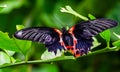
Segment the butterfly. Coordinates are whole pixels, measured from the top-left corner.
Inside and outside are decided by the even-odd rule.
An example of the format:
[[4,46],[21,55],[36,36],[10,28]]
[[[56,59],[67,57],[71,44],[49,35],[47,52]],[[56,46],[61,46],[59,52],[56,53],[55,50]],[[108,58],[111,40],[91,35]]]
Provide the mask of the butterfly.
[[64,26],[61,30],[55,28],[43,27],[31,27],[23,29],[20,30],[15,32],[14,37],[19,38],[17,39],[27,40],[31,40],[31,41],[45,44],[45,47],[48,48],[49,53],[50,52],[54,52],[56,55],[58,48],[60,51],[63,50],[68,51],[76,57],[79,57],[83,55],[83,54],[87,54],[91,49],[92,44],[93,40],[92,37],[94,37],[94,36],[99,34],[101,32],[107,29],[117,26],[118,23],[116,21],[109,19],[103,18],[99,18],[101,19],[97,19],[85,21],[79,23],[71,27],[70,29],[66,30]]

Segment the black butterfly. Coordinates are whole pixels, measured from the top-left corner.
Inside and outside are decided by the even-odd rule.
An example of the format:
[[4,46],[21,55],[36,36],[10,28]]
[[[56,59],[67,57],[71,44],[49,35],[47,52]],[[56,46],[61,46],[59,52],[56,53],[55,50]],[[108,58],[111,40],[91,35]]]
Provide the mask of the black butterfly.
[[53,51],[56,55],[57,52],[57,49],[62,50],[62,49],[67,50],[72,53],[75,57],[78,57],[84,54],[88,54],[87,53],[90,49],[90,48],[92,45],[93,40],[92,37],[107,29],[117,26],[118,23],[116,21],[109,19],[102,18],[100,19],[90,20],[81,22],[77,24],[74,26],[73,26],[68,30],[67,30],[64,28],[61,29],[63,30],[59,30],[55,28],[43,27],[32,27],[23,29],[16,32],[15,31],[14,37],[15,37],[19,39],[26,40],[30,40],[36,42],[42,43],[46,45],[45,46],[49,49],[47,50],[51,52]]

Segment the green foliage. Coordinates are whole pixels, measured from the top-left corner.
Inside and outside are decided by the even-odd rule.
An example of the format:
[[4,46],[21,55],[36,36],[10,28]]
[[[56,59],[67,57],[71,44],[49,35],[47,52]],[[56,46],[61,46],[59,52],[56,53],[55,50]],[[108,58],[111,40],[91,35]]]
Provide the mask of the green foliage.
[[53,58],[60,57],[62,55],[62,51],[57,50],[57,54],[55,56],[54,52],[48,52],[48,50],[47,50],[41,55],[41,59],[44,60],[55,59]]
[[0,5],[0,12],[5,8],[8,6],[6,5]]
[[101,37],[106,40],[107,44],[108,49],[110,46],[109,47],[110,37],[110,30],[105,30],[104,32],[100,33]]
[[[40,72],[59,72],[59,70],[57,66],[52,64],[51,65],[47,64],[43,65],[42,66],[38,71],[38,72],[42,71]],[[36,72],[36,71],[35,70],[35,72]]]
[[[28,51],[31,46],[31,41],[25,41],[17,39],[14,39],[15,42],[17,47],[19,48],[22,53],[26,56],[26,55]],[[16,27],[18,31],[19,30],[25,27],[21,25],[17,25]]]
[[[118,40],[114,42],[113,41],[113,45],[118,47],[120,50],[120,40]],[[120,39],[120,35],[119,35],[115,33],[113,34],[118,37]]]
[[92,19],[96,19],[96,17],[91,14],[88,14],[88,16],[92,21]]
[[[65,53],[65,55],[61,52],[58,51],[57,55],[54,55],[54,53],[49,52],[46,50],[44,45],[33,43],[30,41],[20,40],[16,39],[13,35],[17,27],[17,31],[25,27],[36,26],[44,26],[58,28],[67,27],[69,28],[74,25],[77,21],[81,20],[96,19],[94,18],[105,17],[110,18],[119,22],[120,22],[120,17],[119,19],[120,13],[120,4],[118,0],[113,1],[111,0],[103,0],[105,1],[97,0],[73,0],[75,1],[69,0],[55,0],[54,2],[51,0],[30,0],[32,1],[26,0],[3,0],[1,1],[0,2],[0,69],[1,67],[0,72],[32,72],[44,72],[42,71],[51,72],[62,72],[60,71],[69,72],[94,72],[92,71],[98,72],[96,71],[105,72],[110,72],[120,71],[119,67],[120,63],[119,53],[120,47],[120,31],[120,27],[118,26],[115,28],[108,30],[105,31],[100,34],[101,37],[97,36],[97,38],[92,38],[94,39],[93,46],[91,52],[76,59],[72,56],[69,56],[69,54]],[[107,48],[106,46],[105,44],[107,44]],[[21,25],[18,24],[23,24]]]
[[7,33],[4,33],[0,31],[0,48],[8,50],[17,51],[15,52],[20,52],[19,48],[16,46],[14,39],[11,39],[8,35]]
[[[7,33],[0,32],[0,40],[1,44],[0,42],[0,48],[6,51],[7,53],[6,49],[7,50],[18,52],[20,52],[25,56],[26,60],[27,58],[26,59],[28,51],[31,46],[31,41],[23,41],[18,39],[12,38],[9,37]],[[19,29],[21,29],[21,26],[23,29],[23,26],[20,25],[16,27]],[[9,53],[6,54],[11,55]]]
[[4,8],[0,11],[0,13],[8,13],[14,9],[15,8],[19,8],[20,7],[25,3],[24,0],[17,0],[19,1],[15,0],[11,0],[13,1],[9,1],[1,2],[0,5],[3,5]]
[[2,52],[0,52],[0,59],[1,57],[0,61],[0,65],[2,65],[6,63],[10,63],[10,59],[8,55],[6,53]]
[[88,18],[81,15],[74,11],[70,6],[66,6],[65,8],[61,8],[61,10],[59,11],[69,13],[74,15],[84,20],[88,20]]
[[101,37],[107,41],[108,43],[110,40],[110,30],[105,30],[104,32],[100,33]]

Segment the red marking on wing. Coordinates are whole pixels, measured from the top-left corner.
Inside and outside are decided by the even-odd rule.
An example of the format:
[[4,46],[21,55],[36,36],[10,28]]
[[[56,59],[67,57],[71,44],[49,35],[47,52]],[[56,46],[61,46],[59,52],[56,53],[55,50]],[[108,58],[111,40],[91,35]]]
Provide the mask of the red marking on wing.
[[62,33],[60,30],[56,29],[54,29],[56,33],[57,32],[61,37]]
[[74,48],[73,47],[75,46],[66,46],[67,50],[73,54],[74,54]]
[[81,56],[81,54],[79,50],[80,49],[76,49],[76,53],[74,55],[76,58]]
[[81,56],[80,52],[79,54],[78,54],[73,55],[77,58]]
[[74,43],[73,46],[68,46],[67,49],[76,57],[80,57],[81,56],[80,52],[78,48],[76,48],[77,40],[75,37],[73,32],[75,28],[75,26],[74,26],[70,28],[68,32],[72,35]]
[[73,48],[73,46],[66,46],[66,48]]
[[60,41],[59,41],[66,51],[66,49],[65,45],[62,39],[62,32],[60,30],[56,29],[54,29],[56,33],[57,32],[59,35]]
[[73,34],[73,32],[75,28],[75,26],[74,26],[70,28],[68,32],[71,34]]
[[76,58],[81,56],[79,49],[74,48],[74,46],[66,46],[67,50],[75,56]]

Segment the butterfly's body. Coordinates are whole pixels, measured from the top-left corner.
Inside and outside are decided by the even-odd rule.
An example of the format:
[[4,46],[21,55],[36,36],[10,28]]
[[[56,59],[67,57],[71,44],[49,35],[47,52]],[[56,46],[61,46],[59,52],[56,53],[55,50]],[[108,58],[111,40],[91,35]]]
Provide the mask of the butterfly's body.
[[67,31],[63,26],[62,31],[60,31],[56,29],[53,29],[59,34],[60,38],[59,43],[60,41],[61,46],[63,46],[64,50],[68,50],[70,52],[75,56],[80,56],[81,55],[78,49],[76,48],[77,40],[74,36],[73,31],[72,33],[73,29],[72,31],[70,30]]
[[67,30],[64,28],[61,29],[63,30],[59,30],[55,28],[41,27],[34,27],[26,28],[16,32],[14,36],[19,39],[28,40],[29,40],[45,44],[45,45],[48,49],[48,51],[52,51],[56,54],[57,53],[57,49],[62,50],[62,49],[67,50],[72,53],[75,57],[78,57],[84,54],[88,54],[87,53],[90,49],[90,48],[92,45],[93,40],[92,37],[105,30],[109,28],[111,28],[115,26],[117,26],[117,22],[113,21],[114,20],[107,19],[101,18],[103,19],[90,20],[82,22],[74,26],[73,26],[68,30]]

